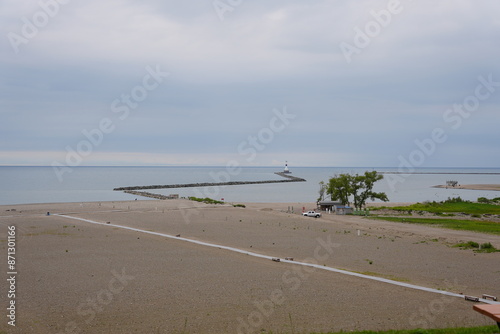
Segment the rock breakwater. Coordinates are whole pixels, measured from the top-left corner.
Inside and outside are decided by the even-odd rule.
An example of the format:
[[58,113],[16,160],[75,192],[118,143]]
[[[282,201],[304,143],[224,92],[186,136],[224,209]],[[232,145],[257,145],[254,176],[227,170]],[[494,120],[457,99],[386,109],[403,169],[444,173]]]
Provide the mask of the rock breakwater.
[[[284,173],[280,172],[276,172],[276,174],[285,178],[284,180],[276,180],[254,181],[239,181],[221,182],[211,183],[207,182],[203,183],[176,184],[164,185],[134,186],[114,188],[113,191],[124,191],[128,193],[136,190],[157,189],[182,188],[199,187],[222,186],[240,185],[257,184],[279,183],[294,182],[305,182],[306,180],[302,178],[297,177]],[[150,195],[156,195],[155,193]],[[156,196],[162,196],[161,194]]]
[[132,194],[133,195],[140,196],[157,199],[162,200],[173,199],[177,199],[180,197],[177,195],[166,195],[156,194],[148,192],[140,191],[129,190],[125,190],[124,193]]

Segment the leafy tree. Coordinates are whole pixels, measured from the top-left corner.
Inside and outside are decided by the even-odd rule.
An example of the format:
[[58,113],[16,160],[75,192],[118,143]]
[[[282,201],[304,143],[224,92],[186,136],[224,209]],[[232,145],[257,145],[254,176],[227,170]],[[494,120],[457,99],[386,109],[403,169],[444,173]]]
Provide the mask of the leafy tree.
[[325,192],[327,187],[324,182],[325,181],[320,181],[322,182],[319,182],[320,187],[319,192],[319,196],[318,201],[322,201],[324,200]]
[[327,188],[327,194],[330,195],[332,201],[336,200],[340,201],[344,205],[349,205],[349,197],[351,194],[351,186],[353,178],[350,174],[341,174],[330,178]]
[[387,202],[388,198],[386,194],[382,192],[374,192],[373,189],[375,182],[383,179],[383,175],[379,174],[375,171],[370,172],[366,171],[363,175],[357,175],[343,174],[337,175],[330,179],[326,191],[330,195],[332,200],[338,200],[344,205],[349,205],[349,197],[352,196],[354,201],[354,205],[356,209],[361,209],[366,203],[368,199],[373,200],[378,199]]
[[[375,171],[370,172],[366,171],[363,175],[356,175],[354,178],[354,184],[352,193],[354,197],[354,204],[355,208],[360,209],[365,206],[367,199],[373,200],[378,199],[385,202],[389,201],[389,200],[386,194],[382,192],[374,192],[373,189],[375,182],[383,179],[383,175],[379,174]],[[358,195],[358,189],[360,192]]]

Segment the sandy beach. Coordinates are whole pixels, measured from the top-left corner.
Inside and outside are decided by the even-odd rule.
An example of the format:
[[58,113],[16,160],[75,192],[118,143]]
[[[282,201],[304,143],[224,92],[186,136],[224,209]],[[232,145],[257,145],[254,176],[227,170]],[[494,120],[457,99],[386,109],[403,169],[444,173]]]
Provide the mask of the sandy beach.
[[[181,239],[196,240],[283,259],[290,257],[297,262],[307,262],[445,291],[477,296],[484,294],[500,296],[500,253],[478,254],[449,246],[462,241],[490,242],[500,249],[500,236],[413,225],[369,220],[362,217],[326,215],[319,219],[302,217],[302,208],[314,210],[314,203],[245,203],[246,208],[223,205],[207,205],[185,200],[145,200],[118,202],[14,205],[0,207],[1,249],[6,259],[8,226],[16,226],[16,327],[8,326],[5,315],[0,330],[10,333],[257,333],[262,330],[300,333],[348,330],[374,330],[460,326],[493,325],[492,321],[472,310],[473,303],[460,298],[422,291],[357,277],[242,254],[219,248],[190,243]],[[179,239],[124,229],[124,227],[175,236]],[[8,285],[2,283],[0,292],[4,297],[8,294]],[[8,273],[7,262],[2,261],[2,271]],[[103,225],[75,219],[69,217],[86,219]]]
[[438,185],[434,187],[436,188],[457,189],[459,189],[478,190],[499,191],[500,191],[500,184],[468,184],[464,185],[458,185],[454,187],[445,185]]

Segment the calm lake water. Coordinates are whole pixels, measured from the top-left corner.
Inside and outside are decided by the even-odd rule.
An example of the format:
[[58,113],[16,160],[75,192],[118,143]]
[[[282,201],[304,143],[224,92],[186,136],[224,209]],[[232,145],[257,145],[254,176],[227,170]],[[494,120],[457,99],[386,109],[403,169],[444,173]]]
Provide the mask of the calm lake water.
[[[64,174],[63,181],[59,180],[52,167],[5,167],[0,167],[0,205],[33,203],[134,200],[135,196],[112,190],[117,187],[145,185],[211,182],[276,180],[282,178],[274,173],[283,170],[278,167],[244,167],[235,171],[220,167],[74,167],[70,173]],[[386,192],[391,202],[439,201],[458,196],[470,200],[475,200],[479,197],[495,198],[500,196],[500,192],[433,188],[434,185],[445,184],[447,180],[456,180],[461,184],[500,184],[500,168],[416,168],[415,174],[386,174],[384,180],[377,182],[375,190]],[[229,202],[315,202],[319,195],[319,181],[326,181],[335,174],[344,173],[361,173],[365,171],[394,172],[398,168],[374,168],[358,167],[348,168],[330,167],[291,167],[292,175],[306,179],[306,182],[228,186],[197,188],[187,188],[148,190],[152,192],[166,194],[176,193],[182,196],[210,197],[216,199],[223,198]]]

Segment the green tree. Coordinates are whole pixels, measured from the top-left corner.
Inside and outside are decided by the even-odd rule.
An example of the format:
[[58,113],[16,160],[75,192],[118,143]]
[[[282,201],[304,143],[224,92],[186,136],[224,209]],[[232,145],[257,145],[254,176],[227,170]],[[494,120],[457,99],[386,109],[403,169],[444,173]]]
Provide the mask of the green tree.
[[322,182],[319,182],[320,187],[319,191],[319,195],[318,202],[324,200],[325,192],[327,187],[324,182],[325,181],[320,181]]
[[349,174],[340,174],[330,178],[327,188],[327,194],[330,195],[332,201],[338,200],[344,205],[349,205],[349,197],[352,193],[351,186],[353,177]]
[[383,192],[374,192],[373,189],[375,182],[383,179],[383,175],[379,174],[375,171],[370,172],[366,171],[363,175],[356,175],[354,178],[354,183],[352,187],[352,194],[354,198],[354,205],[356,209],[360,209],[365,206],[367,199],[373,200],[378,199],[385,202],[389,201],[387,195]]
[[361,209],[366,203],[368,199],[373,200],[378,199],[385,202],[389,200],[386,194],[382,192],[374,192],[373,189],[375,182],[383,179],[383,175],[379,174],[375,171],[370,172],[366,171],[363,175],[357,175],[344,174],[336,175],[329,180],[326,191],[330,195],[332,200],[338,200],[344,205],[349,205],[349,199],[351,195],[353,198],[355,209]]

